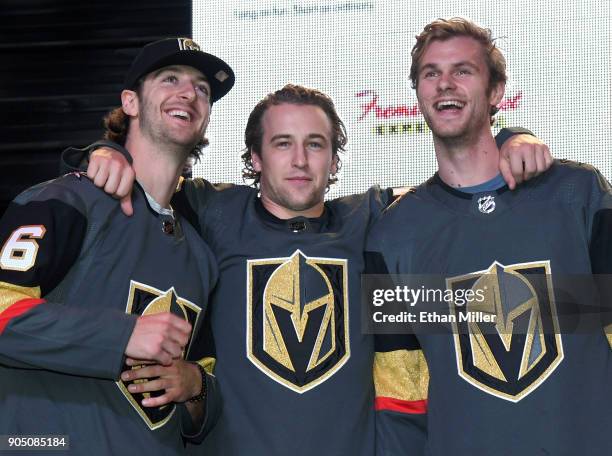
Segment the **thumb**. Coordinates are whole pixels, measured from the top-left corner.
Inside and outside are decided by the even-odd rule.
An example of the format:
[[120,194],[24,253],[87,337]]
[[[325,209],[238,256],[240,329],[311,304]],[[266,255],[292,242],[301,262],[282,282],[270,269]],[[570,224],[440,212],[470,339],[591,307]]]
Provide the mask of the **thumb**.
[[133,214],[133,208],[131,198],[131,189],[130,192],[125,196],[120,199],[120,204],[122,212],[127,216],[132,216]]

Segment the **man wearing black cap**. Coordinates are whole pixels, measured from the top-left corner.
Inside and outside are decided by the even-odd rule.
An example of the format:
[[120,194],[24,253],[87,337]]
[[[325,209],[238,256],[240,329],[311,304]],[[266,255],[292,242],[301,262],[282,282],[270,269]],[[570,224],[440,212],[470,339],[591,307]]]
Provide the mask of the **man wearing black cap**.
[[[122,138],[132,157],[136,181],[134,204],[140,208],[134,217],[125,218],[114,200],[79,173],[71,174],[30,188],[15,199],[0,221],[0,441],[0,449],[29,446],[71,449],[76,454],[122,454],[131,449],[151,455],[175,454],[183,451],[183,437],[200,441],[214,422],[218,411],[214,378],[205,372],[208,360],[198,358],[191,347],[201,345],[200,339],[207,337],[202,328],[209,293],[216,281],[217,271],[213,254],[193,229],[171,210],[170,200],[187,156],[199,154],[209,119],[210,106],[230,90],[235,80],[231,69],[224,61],[203,52],[188,38],[161,40],[146,46],[134,60],[121,95],[122,107],[111,112],[105,120],[109,137]],[[154,381],[137,383],[130,381],[129,370],[154,369]]]

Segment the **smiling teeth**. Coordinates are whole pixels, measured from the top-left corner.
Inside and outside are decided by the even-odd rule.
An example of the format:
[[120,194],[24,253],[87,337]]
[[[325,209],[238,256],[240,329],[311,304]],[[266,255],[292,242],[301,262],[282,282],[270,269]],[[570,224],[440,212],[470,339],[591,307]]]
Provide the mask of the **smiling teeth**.
[[438,109],[442,109],[446,107],[453,107],[461,109],[465,106],[465,103],[460,102],[455,100],[445,100],[447,101],[442,101],[436,104],[436,108]]
[[173,110],[168,112],[168,114],[171,116],[176,117],[190,121],[190,117],[189,113],[186,112],[181,110]]

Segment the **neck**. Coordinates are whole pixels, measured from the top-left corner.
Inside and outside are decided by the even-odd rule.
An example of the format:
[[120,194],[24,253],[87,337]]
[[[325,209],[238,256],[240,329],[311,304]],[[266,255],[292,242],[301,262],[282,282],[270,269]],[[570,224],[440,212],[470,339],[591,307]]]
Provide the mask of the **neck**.
[[487,181],[499,174],[499,153],[494,138],[488,128],[483,134],[476,138],[450,139],[434,137],[434,143],[438,165],[438,172],[440,177],[447,185],[457,188],[473,186]]
[[184,147],[179,150],[168,150],[169,147],[152,144],[141,137],[134,137],[129,135],[125,145],[133,159],[133,167],[136,179],[148,194],[159,204],[165,208],[169,208],[171,199],[174,193],[188,154]]
[[324,211],[324,205],[323,201],[308,209],[297,211],[282,206],[268,198],[264,195],[260,195],[260,200],[265,209],[273,215],[280,219],[285,220],[297,217],[316,218],[321,216]]

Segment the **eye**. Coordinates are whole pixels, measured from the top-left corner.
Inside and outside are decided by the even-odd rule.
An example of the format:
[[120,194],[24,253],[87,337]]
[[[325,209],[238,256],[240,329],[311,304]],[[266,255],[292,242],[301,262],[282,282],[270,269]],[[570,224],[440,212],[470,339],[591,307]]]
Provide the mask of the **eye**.
[[201,84],[197,86],[198,91],[207,97],[209,97],[210,93],[208,86],[204,84]]
[[423,73],[422,77],[426,79],[430,79],[436,77],[438,74],[438,72],[433,70],[430,70]]
[[279,141],[278,141],[273,145],[277,148],[284,149],[289,148],[291,144],[289,141],[285,140],[281,140]]
[[321,149],[325,146],[320,142],[316,141],[312,141],[308,143],[308,147],[312,149]]
[[468,69],[466,68],[462,68],[457,71],[457,75],[462,76],[466,75],[470,75],[471,73],[472,72]]
[[173,74],[169,74],[163,78],[163,82],[175,83],[178,82],[178,78]]

